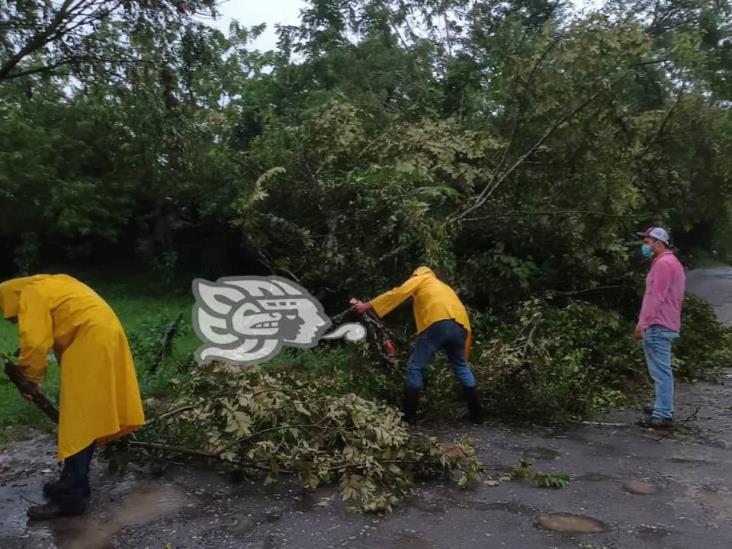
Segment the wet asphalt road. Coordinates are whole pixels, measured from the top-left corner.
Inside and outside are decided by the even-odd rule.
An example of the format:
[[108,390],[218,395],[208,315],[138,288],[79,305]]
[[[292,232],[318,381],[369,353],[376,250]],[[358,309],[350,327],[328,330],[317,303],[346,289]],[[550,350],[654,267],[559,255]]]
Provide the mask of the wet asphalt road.
[[[571,475],[570,487],[560,490],[541,489],[520,481],[504,481],[495,486],[485,483],[469,491],[438,483],[421,484],[415,495],[389,515],[362,515],[347,512],[342,504],[329,498],[334,492],[329,487],[308,495],[289,482],[266,488],[256,484],[233,484],[212,471],[176,468],[156,480],[141,472],[130,472],[122,481],[105,478],[100,462],[94,467],[94,493],[90,511],[85,517],[34,524],[26,523],[25,512],[30,500],[38,501],[42,483],[56,475],[53,440],[48,435],[22,442],[0,455],[0,548],[96,548],[100,547],[159,548],[325,548],[336,547],[414,549],[448,548],[637,548],[732,549],[732,372],[724,373],[721,385],[704,383],[678,387],[677,417],[682,420],[698,410],[693,419],[671,437],[634,427],[637,411],[619,411],[594,420],[603,425],[579,425],[566,429],[517,429],[495,424],[479,427],[447,426],[434,433],[447,441],[465,432],[474,438],[479,455],[489,468],[502,469],[524,458],[541,470]],[[689,291],[708,295],[722,317],[732,312],[732,268],[689,273]],[[540,521],[545,514],[562,513],[595,519],[595,533],[561,533],[541,528]]]
[[695,294],[703,298],[713,305],[721,321],[732,326],[732,267],[718,267],[720,268],[702,269],[691,271],[687,274],[687,291]]

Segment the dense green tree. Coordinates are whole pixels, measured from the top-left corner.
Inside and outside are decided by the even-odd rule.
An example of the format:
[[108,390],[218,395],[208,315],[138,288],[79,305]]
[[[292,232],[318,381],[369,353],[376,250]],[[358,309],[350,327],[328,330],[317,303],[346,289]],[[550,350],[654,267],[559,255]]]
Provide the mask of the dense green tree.
[[368,294],[407,274],[416,263],[429,262],[453,280],[474,306],[508,307],[521,298],[546,291],[575,292],[628,284],[627,273],[640,266],[631,232],[640,225],[668,224],[681,243],[712,247],[729,224],[732,120],[729,116],[731,20],[726,2],[613,1],[590,15],[579,16],[567,2],[511,1],[312,0],[304,10],[299,25],[280,28],[277,50],[259,53],[250,46],[264,27],[244,28],[235,23],[225,35],[191,16],[199,10],[213,8],[212,2],[96,2],[80,0],[51,5],[41,2],[0,2],[0,27],[7,29],[0,48],[0,202],[5,214],[0,222],[1,245],[26,257],[33,251],[64,250],[87,256],[111,240],[157,265],[208,264],[212,273],[224,274],[227,258],[257,257],[256,268],[299,278],[318,295],[339,301],[350,292]]

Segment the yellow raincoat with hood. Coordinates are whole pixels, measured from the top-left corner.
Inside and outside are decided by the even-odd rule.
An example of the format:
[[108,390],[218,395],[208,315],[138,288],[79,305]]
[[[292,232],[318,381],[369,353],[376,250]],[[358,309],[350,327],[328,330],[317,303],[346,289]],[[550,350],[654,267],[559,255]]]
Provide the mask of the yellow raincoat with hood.
[[144,417],[134,365],[127,338],[120,322],[108,304],[89,287],[68,275],[37,275],[29,277],[13,279],[0,284],[0,306],[6,319],[17,318],[20,342],[20,352],[18,363],[28,380],[37,383],[42,380],[48,367],[47,358],[49,351],[53,349],[59,361],[61,382],[60,387],[60,413],[58,439],[58,459],[62,460],[85,449],[93,442],[103,445],[127,434],[144,425]]
[[464,306],[455,292],[450,286],[439,280],[430,268],[422,266],[414,271],[409,279],[401,285],[373,299],[369,302],[379,317],[383,317],[411,297],[413,298],[413,310],[418,334],[424,331],[431,325],[440,320],[454,320],[465,328],[467,332],[467,336],[465,344],[465,357],[468,358],[472,340],[472,332],[467,312]]

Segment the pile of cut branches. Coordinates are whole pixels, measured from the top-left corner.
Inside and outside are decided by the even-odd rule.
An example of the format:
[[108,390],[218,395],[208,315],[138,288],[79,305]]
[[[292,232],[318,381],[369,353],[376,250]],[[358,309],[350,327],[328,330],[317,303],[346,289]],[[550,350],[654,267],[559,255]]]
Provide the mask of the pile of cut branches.
[[408,430],[396,409],[349,394],[340,394],[334,382],[325,379],[311,380],[289,371],[266,372],[258,367],[242,368],[224,364],[214,364],[199,369],[187,383],[179,385],[177,401],[163,411],[157,403],[157,415],[127,443],[138,457],[160,460],[213,461],[227,468],[273,482],[282,474],[297,475],[305,488],[313,489],[322,484],[338,483],[340,496],[354,508],[366,511],[389,510],[410,491],[416,478],[450,478],[463,487],[480,480],[482,467],[469,440],[465,439],[442,445],[436,438],[422,436]]

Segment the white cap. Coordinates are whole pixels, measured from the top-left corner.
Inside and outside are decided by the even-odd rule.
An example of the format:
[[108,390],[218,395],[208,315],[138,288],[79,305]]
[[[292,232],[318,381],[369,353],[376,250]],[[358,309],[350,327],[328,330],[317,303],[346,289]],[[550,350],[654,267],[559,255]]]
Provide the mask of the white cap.
[[664,244],[669,245],[670,239],[668,232],[664,229],[659,227],[652,227],[645,231],[635,233],[644,238],[648,237],[653,238],[664,243]]

